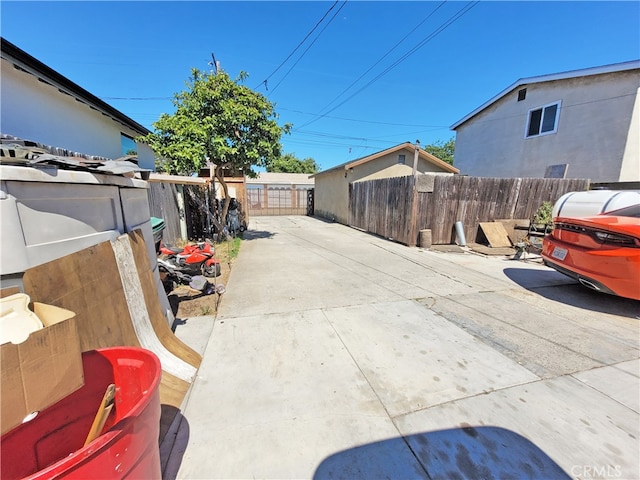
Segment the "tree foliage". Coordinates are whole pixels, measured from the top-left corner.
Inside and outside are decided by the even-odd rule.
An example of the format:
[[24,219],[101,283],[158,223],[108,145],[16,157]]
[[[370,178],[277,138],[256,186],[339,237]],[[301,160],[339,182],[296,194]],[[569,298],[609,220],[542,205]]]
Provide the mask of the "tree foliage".
[[[248,76],[243,72],[233,81],[226,72],[206,73],[193,68],[185,90],[174,95],[175,114],[162,114],[153,125],[155,131],[139,139],[146,142],[161,159],[157,167],[161,171],[173,174],[188,175],[196,173],[210,161],[216,178],[222,186],[226,198],[228,198],[228,189],[224,178],[224,174],[257,176],[252,167],[264,167],[281,156],[280,135],[290,132],[290,125],[278,126],[274,105],[264,96],[241,84]],[[224,220],[229,201],[225,203],[222,219]]]
[[424,150],[440,159],[441,160],[452,165],[454,160],[455,142],[455,137],[451,137],[448,141],[444,142],[441,139],[435,142],[424,147]]
[[266,168],[267,172],[292,173],[296,173],[313,174],[319,172],[319,166],[313,158],[298,159],[294,153],[288,153],[271,162]]

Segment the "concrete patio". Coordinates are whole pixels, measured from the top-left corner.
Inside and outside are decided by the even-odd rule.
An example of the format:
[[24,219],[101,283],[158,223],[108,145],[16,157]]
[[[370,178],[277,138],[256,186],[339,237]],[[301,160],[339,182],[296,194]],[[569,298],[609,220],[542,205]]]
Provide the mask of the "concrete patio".
[[161,447],[165,479],[438,478],[639,478],[640,397],[640,302],[593,293],[534,261],[516,261],[467,253],[446,253],[410,248],[337,224],[301,217],[256,217],[251,221],[216,317],[189,318],[175,330],[180,338],[205,354],[198,375],[171,430]]

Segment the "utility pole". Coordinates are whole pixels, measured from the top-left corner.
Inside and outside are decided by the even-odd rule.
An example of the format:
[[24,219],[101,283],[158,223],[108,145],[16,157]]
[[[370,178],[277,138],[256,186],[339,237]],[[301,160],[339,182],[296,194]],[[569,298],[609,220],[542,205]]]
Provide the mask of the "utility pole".
[[209,63],[210,66],[213,66],[214,72],[214,74],[218,75],[216,74],[219,72],[220,66],[220,62],[216,60],[216,59],[213,53],[211,53],[211,55],[212,61],[210,62]]

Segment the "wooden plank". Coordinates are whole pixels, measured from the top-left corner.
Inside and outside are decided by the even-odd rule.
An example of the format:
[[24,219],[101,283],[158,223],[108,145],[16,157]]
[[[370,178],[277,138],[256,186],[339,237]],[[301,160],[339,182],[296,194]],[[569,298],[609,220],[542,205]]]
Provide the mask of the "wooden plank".
[[475,243],[468,243],[468,247],[475,252],[490,256],[511,256],[515,255],[516,251],[513,247],[502,247],[494,248],[479,244]]
[[[133,252],[129,235],[125,234],[117,238],[111,245],[114,251],[117,265],[124,290],[124,294],[130,314],[130,319],[141,346],[155,353],[159,358],[164,371],[184,380],[190,382],[194,380],[197,369],[167,349],[157,336],[152,324],[149,311],[146,304],[141,280],[136,267],[136,259]],[[143,257],[147,255],[146,247],[143,246]],[[152,285],[155,290],[155,284],[152,280]]]
[[167,350],[186,362],[195,367],[199,367],[202,360],[202,356],[184,343],[173,333],[161,308],[161,304],[158,295],[157,285],[154,278],[147,255],[147,248],[141,231],[137,230],[128,234],[138,275],[141,281],[145,303],[153,329],[156,335]]
[[494,248],[507,247],[511,246],[511,243],[509,239],[506,231],[502,224],[498,222],[480,222],[479,224],[485,236],[489,242],[490,246]]
[[513,245],[525,240],[527,236],[527,230],[530,223],[529,219],[497,219],[494,221],[501,223],[505,229],[510,240]]
[[21,289],[18,287],[13,287],[2,288],[0,291],[0,298],[4,298],[18,293],[21,293]]
[[189,388],[190,384],[163,371],[161,381],[159,388],[159,393],[161,405],[161,413],[159,439],[162,441],[179,411],[179,410]]

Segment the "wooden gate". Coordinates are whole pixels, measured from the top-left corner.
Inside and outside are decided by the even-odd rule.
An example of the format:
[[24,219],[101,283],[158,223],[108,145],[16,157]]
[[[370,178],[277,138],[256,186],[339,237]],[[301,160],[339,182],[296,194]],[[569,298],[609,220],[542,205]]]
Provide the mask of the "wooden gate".
[[306,215],[308,207],[308,192],[310,188],[306,186],[287,185],[247,184],[246,189],[247,200],[249,216],[286,215]]

